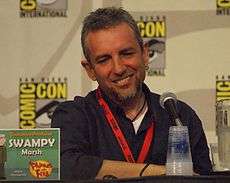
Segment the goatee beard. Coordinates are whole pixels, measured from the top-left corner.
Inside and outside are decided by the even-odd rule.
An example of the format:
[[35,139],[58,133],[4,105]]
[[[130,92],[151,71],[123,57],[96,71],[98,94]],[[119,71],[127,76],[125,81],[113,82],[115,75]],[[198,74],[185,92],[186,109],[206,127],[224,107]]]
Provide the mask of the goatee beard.
[[128,104],[133,102],[133,98],[134,100],[142,90],[142,85],[140,82],[135,89],[127,95],[123,95],[117,91],[113,89],[110,89],[108,92],[109,95],[112,100],[116,103],[120,105],[128,105]]

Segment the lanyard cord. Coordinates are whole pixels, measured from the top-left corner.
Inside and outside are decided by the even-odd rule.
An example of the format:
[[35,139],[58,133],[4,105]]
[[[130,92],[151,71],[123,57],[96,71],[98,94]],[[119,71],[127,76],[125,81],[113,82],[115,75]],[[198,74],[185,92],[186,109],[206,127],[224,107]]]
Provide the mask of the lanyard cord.
[[[100,89],[98,88],[96,91],[96,95],[99,103],[102,108],[103,108],[107,121],[109,124],[120,146],[126,160],[128,162],[134,163],[135,161],[133,155],[125,138],[117,122],[108,105],[102,97]],[[143,163],[145,160],[151,144],[153,138],[154,128],[153,121],[148,129],[145,136],[144,143],[143,143],[141,151],[136,162],[139,163]]]
[[134,122],[142,112],[146,104],[146,99],[144,99],[144,102],[141,108],[138,112],[132,120],[131,118],[131,122]]

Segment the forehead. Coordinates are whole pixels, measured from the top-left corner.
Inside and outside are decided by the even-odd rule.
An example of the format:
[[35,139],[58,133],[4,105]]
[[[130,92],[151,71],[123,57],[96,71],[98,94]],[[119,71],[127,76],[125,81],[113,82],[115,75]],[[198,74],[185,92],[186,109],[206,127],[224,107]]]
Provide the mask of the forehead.
[[86,43],[89,50],[90,51],[94,51],[101,49],[105,50],[108,49],[114,49],[122,47],[133,46],[135,45],[136,47],[138,44],[134,32],[127,23],[121,23],[121,24],[111,27],[104,29],[99,30],[88,33],[88,34],[86,38]]

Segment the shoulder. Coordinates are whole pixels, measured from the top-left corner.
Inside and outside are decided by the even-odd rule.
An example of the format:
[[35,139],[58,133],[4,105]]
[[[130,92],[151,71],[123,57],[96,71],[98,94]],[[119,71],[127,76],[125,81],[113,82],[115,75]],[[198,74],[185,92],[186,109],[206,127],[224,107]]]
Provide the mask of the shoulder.
[[[182,112],[187,112],[191,113],[191,112],[193,113],[194,111],[191,106],[189,106],[186,102],[179,99],[178,99],[176,103],[176,106],[179,113]],[[156,105],[162,108],[160,105],[160,97],[161,95],[157,93],[151,92],[150,90],[150,93],[151,101]]]
[[65,102],[60,103],[56,109],[56,111],[61,110],[65,111],[74,110],[80,110],[82,111],[87,108],[87,110],[90,106],[94,106],[97,105],[97,101],[95,96],[95,92],[93,91],[89,92],[85,97],[81,96],[75,96],[73,100],[63,101]]
[[177,105],[179,117],[184,125],[187,125],[189,129],[192,128],[198,127],[198,125],[200,130],[202,127],[202,123],[199,117],[194,109],[189,105],[185,102],[180,100],[178,100]]
[[156,93],[152,92],[146,84],[143,84],[143,90],[147,98],[147,100],[150,100],[152,105],[156,106],[160,105],[159,104],[160,95]]
[[[179,116],[183,123],[187,124],[188,123],[196,121],[200,122],[200,120],[195,111],[190,105],[185,102],[187,101],[183,101],[179,99],[178,99],[176,103],[176,109],[177,111]],[[162,108],[159,101],[160,99],[160,95],[156,93],[150,91],[149,94],[149,96],[151,100],[151,105],[153,106],[154,110],[163,115],[167,115],[165,109]]]
[[64,120],[66,125],[72,123],[77,124],[77,122],[81,122],[87,123],[85,122],[90,121],[89,118],[92,117],[97,105],[97,101],[95,97],[93,92],[90,92],[87,96],[83,97],[81,96],[77,96],[72,100],[65,101],[59,104],[55,110],[52,116],[52,123],[55,124],[59,124],[63,123]]
[[[195,112],[191,106],[184,101],[183,101],[179,99],[177,99],[176,106],[178,113],[191,113],[189,114],[195,113]],[[162,108],[160,105],[160,96],[162,95],[152,92],[150,92],[151,101],[156,105]]]

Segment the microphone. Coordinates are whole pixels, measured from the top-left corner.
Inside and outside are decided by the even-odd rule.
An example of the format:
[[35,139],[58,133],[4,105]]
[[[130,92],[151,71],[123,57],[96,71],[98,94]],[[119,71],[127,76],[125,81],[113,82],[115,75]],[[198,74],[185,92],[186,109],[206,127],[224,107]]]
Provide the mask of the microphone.
[[163,93],[160,97],[159,104],[160,102],[161,107],[165,109],[168,113],[172,120],[174,120],[177,126],[183,126],[182,123],[179,118],[177,111],[177,106],[176,108],[177,102],[177,98],[175,94],[170,92],[167,92]]

